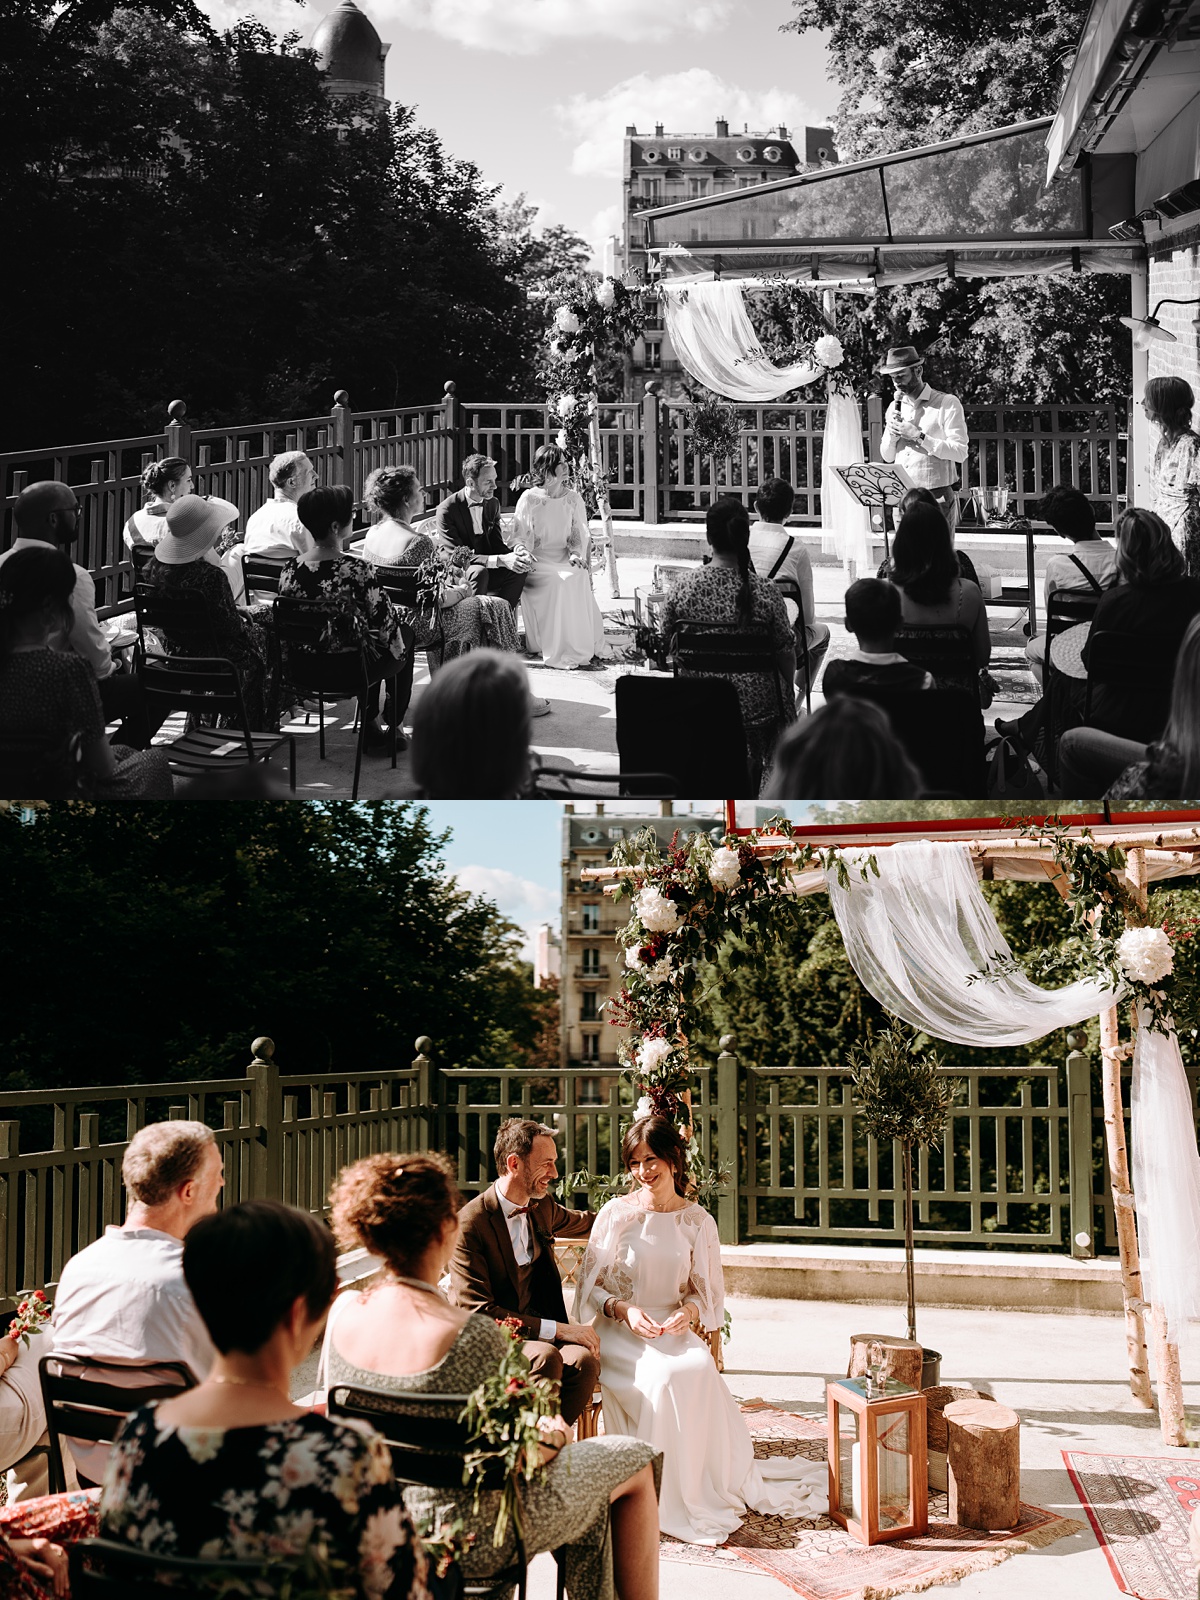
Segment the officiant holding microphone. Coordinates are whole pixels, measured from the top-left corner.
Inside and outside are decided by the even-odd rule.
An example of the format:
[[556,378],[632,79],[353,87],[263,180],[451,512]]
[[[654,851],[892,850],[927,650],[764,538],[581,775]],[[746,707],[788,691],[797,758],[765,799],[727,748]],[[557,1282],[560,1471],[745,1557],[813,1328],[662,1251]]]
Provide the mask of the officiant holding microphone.
[[956,489],[960,469],[968,454],[968,436],[964,408],[957,396],[933,389],[924,379],[923,358],[913,346],[891,347],[878,371],[892,379],[895,394],[886,411],[880,450],[882,460],[902,468],[916,486],[929,489],[940,503],[953,536],[958,521],[959,505]]

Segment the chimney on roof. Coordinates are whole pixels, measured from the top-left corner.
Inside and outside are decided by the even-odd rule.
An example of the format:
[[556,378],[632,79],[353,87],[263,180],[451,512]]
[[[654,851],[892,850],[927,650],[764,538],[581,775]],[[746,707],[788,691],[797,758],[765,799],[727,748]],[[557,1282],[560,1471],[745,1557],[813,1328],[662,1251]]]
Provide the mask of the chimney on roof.
[[781,140],[785,140],[789,138],[787,127],[781,122],[778,128],[778,135]]
[[664,137],[664,125],[660,122],[656,122],[655,127],[655,137],[660,138]]
[[749,132],[748,123],[744,123],[743,134],[748,136]]
[[626,136],[637,136],[637,130],[636,125],[632,124],[627,125],[625,130]]
[[719,138],[729,138],[729,126],[728,121],[724,118],[718,118],[716,122],[716,136]]

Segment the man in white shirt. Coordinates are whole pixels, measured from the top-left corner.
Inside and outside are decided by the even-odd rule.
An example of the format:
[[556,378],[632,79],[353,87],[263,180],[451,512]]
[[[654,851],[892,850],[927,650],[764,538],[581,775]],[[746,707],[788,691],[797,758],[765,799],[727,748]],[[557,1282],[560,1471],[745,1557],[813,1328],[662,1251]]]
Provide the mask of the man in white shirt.
[[[52,1325],[54,1354],[77,1358],[87,1376],[86,1357],[122,1365],[162,1362],[184,1362],[198,1380],[207,1374],[217,1355],[182,1274],[183,1240],[194,1222],[215,1212],[224,1181],[222,1157],[210,1129],[203,1123],[180,1120],[151,1124],[137,1132],[126,1151],[121,1172],[132,1202],[124,1226],[108,1226],[104,1236],[73,1256],[64,1266],[55,1298]],[[108,1446],[71,1441],[79,1476],[99,1483],[103,1475]],[[148,1382],[146,1373],[131,1374],[131,1385]]]
[[494,1149],[498,1180],[459,1211],[460,1233],[450,1265],[451,1298],[456,1305],[500,1320],[511,1317],[520,1323],[526,1340],[524,1348],[534,1374],[560,1383],[560,1412],[567,1424],[574,1424],[592,1398],[600,1368],[598,1336],[592,1326],[569,1323],[552,1245],[555,1238],[585,1238],[591,1231],[594,1215],[565,1209],[546,1192],[558,1175],[556,1135],[552,1128],[526,1119],[511,1118],[500,1124]]
[[886,411],[880,453],[882,460],[902,467],[915,486],[928,488],[942,506],[952,537],[958,522],[959,504],[956,489],[960,466],[966,461],[969,444],[964,409],[957,396],[932,389],[923,377],[923,359],[913,346],[891,347],[879,372],[892,378],[895,394]]
[[269,464],[268,475],[274,490],[273,498],[253,513],[247,521],[243,541],[246,554],[278,559],[307,554],[315,543],[300,521],[295,505],[302,495],[316,485],[316,471],[309,457],[302,451],[290,451],[276,455]]
[[756,574],[773,582],[781,591],[788,617],[795,633],[798,661],[802,650],[808,655],[808,682],[813,684],[830,643],[830,628],[816,620],[811,560],[799,537],[797,529],[788,529],[785,524],[794,507],[795,491],[790,483],[780,478],[764,480],[757,493],[755,503],[760,520],[750,527],[749,553]]
[[[87,662],[95,677],[105,720],[122,719],[114,741],[136,748],[146,748],[150,741],[139,684],[135,676],[117,670],[105,633],[97,616],[94,579],[86,568],[74,563],[75,585],[71,598],[72,624],[67,640],[68,648]],[[79,536],[83,511],[74,489],[60,481],[44,480],[26,487],[14,502],[14,522],[18,534],[9,550],[0,555],[0,565],[16,551],[45,543],[68,552]]]

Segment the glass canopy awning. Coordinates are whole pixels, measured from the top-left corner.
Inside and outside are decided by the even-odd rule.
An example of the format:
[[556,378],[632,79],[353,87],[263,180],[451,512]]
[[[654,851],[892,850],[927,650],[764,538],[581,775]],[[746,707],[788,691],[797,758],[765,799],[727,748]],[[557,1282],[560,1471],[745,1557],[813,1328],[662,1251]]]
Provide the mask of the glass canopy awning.
[[965,276],[1003,276],[1060,270],[1131,271],[1141,247],[1109,238],[1106,224],[1123,215],[1122,173],[1105,167],[1097,184],[1089,163],[1047,186],[1045,145],[1052,119],[1046,118],[647,211],[647,246],[662,262],[665,276],[799,276],[827,280],[869,279],[880,285],[960,273]]

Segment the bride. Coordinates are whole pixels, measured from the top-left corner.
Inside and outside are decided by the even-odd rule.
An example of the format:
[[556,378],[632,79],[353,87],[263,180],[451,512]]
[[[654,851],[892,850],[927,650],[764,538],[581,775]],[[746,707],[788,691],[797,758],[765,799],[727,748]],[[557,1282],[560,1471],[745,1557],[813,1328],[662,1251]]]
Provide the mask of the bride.
[[580,495],[568,486],[569,466],[565,453],[555,445],[546,445],[535,453],[532,470],[533,486],[522,493],[516,508],[512,542],[524,545],[535,559],[519,601],[525,621],[527,651],[540,652],[546,665],[563,668],[588,667],[604,650],[602,615],[593,595],[588,562],[589,531],[585,505]]
[[796,1517],[817,1517],[827,1510],[827,1468],[795,1457],[756,1461],[747,1427],[699,1331],[722,1328],[724,1309],[720,1248],[715,1224],[708,1212],[685,1197],[685,1145],[673,1123],[659,1114],[638,1119],[625,1135],[621,1152],[636,1191],[608,1202],[596,1216],[574,1302],[577,1322],[595,1319],[601,1339],[603,1411],[606,1434],[630,1434],[651,1443],[664,1457],[660,1504],[660,1529],[685,1542],[716,1546],[737,1530],[746,1510]]

